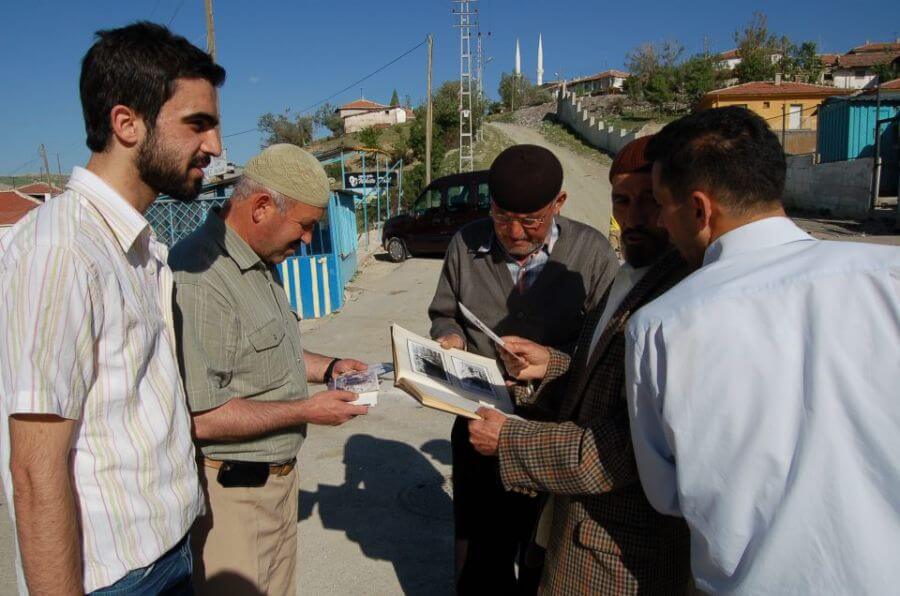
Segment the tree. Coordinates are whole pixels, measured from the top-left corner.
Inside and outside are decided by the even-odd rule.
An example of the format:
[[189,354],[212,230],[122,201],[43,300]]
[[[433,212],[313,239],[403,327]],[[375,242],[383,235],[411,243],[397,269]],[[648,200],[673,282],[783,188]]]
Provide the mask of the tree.
[[258,118],[258,129],[268,136],[260,147],[264,148],[277,143],[288,143],[303,147],[309,144],[313,136],[314,124],[313,117],[297,115],[292,121],[289,116],[290,109],[286,109],[283,114],[275,115],[271,113],[264,114]]
[[393,107],[399,106],[400,103],[398,93],[396,89],[394,89],[392,95],[389,105]]
[[778,39],[768,31],[766,15],[756,11],[742,31],[736,31],[734,36],[737,47],[737,53],[741,61],[735,68],[734,74],[740,83],[771,80],[776,72],[783,69],[781,65],[776,65],[772,60],[772,56],[780,53],[783,58],[789,44],[786,37]]
[[717,88],[719,80],[719,76],[713,56],[705,53],[694,55],[679,66],[678,70],[679,88],[685,102],[691,105],[695,106],[705,94]]
[[[498,91],[503,105],[509,110],[535,105],[552,101],[552,97],[550,93],[543,89],[534,86],[528,79],[521,75],[517,75],[503,72],[501,77]],[[474,103],[478,103],[473,101],[473,109],[475,109]]]
[[659,105],[673,101],[678,87],[678,64],[683,52],[683,47],[677,40],[668,40],[657,44],[647,43],[642,44],[626,55],[626,65],[631,75],[625,82],[624,90],[628,96],[635,100],[646,100],[654,104]]
[[330,103],[326,102],[316,112],[314,116],[314,123],[318,126],[323,127],[329,130],[334,137],[342,136],[344,132],[344,124],[343,120],[338,114],[334,105]]
[[878,84],[883,84],[899,77],[900,75],[900,71],[890,62],[886,62],[874,66],[873,69],[878,79]]
[[379,148],[378,144],[381,133],[381,130],[373,126],[369,126],[361,130],[358,135],[359,141],[364,147],[373,148]]
[[818,82],[824,67],[818,55],[817,44],[811,41],[807,41],[802,43],[799,47],[792,45],[789,51],[792,78],[801,82],[814,83]]

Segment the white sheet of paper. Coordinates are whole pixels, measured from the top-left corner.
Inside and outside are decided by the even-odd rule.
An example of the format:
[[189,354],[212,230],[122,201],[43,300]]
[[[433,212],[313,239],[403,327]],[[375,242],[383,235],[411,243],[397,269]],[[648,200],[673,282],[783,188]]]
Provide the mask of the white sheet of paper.
[[501,346],[505,346],[505,342],[464,305],[460,302],[458,305],[462,313],[466,318],[493,341]]

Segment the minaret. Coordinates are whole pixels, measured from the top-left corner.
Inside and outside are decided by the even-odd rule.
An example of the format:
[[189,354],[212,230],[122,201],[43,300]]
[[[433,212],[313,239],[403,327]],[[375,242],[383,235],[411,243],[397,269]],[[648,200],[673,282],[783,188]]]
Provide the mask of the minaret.
[[541,86],[543,83],[543,73],[544,75],[543,65],[542,35],[539,34],[538,52],[537,63],[537,86]]
[[516,43],[515,69],[515,75],[517,76],[521,75],[521,63],[520,50],[519,41],[517,38]]

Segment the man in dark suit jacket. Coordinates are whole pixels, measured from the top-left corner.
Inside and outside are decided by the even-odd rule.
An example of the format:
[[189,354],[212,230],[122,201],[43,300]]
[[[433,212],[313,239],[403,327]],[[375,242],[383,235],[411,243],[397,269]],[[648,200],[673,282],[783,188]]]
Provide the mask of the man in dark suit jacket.
[[613,213],[620,225],[626,261],[597,308],[587,318],[573,356],[518,337],[505,337],[509,353],[501,354],[509,372],[519,380],[542,381],[532,399],[545,410],[558,412],[557,423],[515,420],[489,409],[478,410],[483,420],[469,422],[471,443],[483,455],[498,455],[502,482],[507,490],[550,494],[538,531],[537,542],[548,544],[540,592],[546,594],[679,594],[690,589],[689,536],[683,520],[658,514],[650,505],[639,482],[630,435],[625,393],[624,328],[631,313],[671,288],[690,272],[686,264],[671,247],[665,230],[657,226],[658,207],[653,197],[649,163],[644,158],[645,136],[622,149],[611,168]]

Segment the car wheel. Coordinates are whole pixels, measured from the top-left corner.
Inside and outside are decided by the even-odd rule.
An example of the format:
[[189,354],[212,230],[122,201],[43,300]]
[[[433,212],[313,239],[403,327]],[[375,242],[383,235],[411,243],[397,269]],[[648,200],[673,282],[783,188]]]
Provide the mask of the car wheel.
[[386,248],[389,259],[393,262],[398,263],[406,259],[408,255],[405,244],[402,239],[394,237],[394,238],[389,239]]

